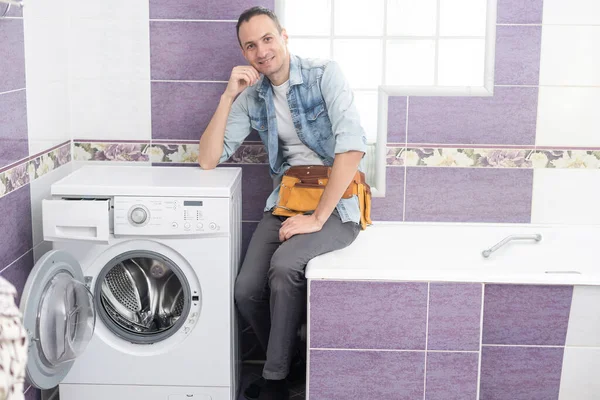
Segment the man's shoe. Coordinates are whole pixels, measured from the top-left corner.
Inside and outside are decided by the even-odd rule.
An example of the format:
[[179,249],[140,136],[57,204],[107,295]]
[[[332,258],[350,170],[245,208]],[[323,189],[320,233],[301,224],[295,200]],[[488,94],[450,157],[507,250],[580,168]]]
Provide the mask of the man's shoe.
[[285,379],[281,380],[265,380],[265,385],[261,388],[260,393],[258,400],[289,400],[289,393],[288,384]]
[[304,383],[306,380],[306,362],[300,357],[295,357],[290,366],[289,374],[286,378],[287,382],[292,385],[299,383]]
[[258,399],[262,388],[265,386],[266,382],[265,378],[261,377],[260,378],[252,382],[244,391],[244,395],[246,399],[250,400],[254,400]]

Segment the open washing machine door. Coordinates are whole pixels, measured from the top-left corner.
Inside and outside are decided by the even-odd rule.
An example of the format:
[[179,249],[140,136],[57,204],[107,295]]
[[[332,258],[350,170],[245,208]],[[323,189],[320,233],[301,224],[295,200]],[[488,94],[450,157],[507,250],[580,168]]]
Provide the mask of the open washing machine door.
[[26,374],[29,381],[37,388],[46,389],[54,387],[60,383],[70,370],[75,360],[85,349],[93,336],[96,317],[93,296],[85,284],[82,268],[76,259],[66,252],[53,250],[45,254],[35,265],[26,283],[21,300],[20,309],[23,315],[23,323],[29,335],[29,344]]

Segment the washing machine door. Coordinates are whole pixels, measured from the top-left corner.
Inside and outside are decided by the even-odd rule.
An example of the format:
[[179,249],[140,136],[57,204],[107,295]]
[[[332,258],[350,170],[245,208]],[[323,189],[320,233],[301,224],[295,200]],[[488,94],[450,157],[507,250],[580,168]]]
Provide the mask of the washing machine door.
[[29,276],[24,289],[20,305],[24,325],[29,335],[28,361],[26,371],[28,380],[35,386],[41,389],[52,388],[61,382],[72,366],[75,360],[85,349],[93,335],[96,317],[92,294],[85,285],[82,268],[76,259],[66,252],[53,250],[47,253],[37,262]]

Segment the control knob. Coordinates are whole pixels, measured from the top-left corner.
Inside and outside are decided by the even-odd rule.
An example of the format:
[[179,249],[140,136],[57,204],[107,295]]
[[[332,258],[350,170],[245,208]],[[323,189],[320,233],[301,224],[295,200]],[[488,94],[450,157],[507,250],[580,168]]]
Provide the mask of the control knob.
[[131,222],[137,225],[141,225],[145,223],[148,217],[148,213],[147,212],[144,208],[140,207],[136,207],[131,211],[130,216]]

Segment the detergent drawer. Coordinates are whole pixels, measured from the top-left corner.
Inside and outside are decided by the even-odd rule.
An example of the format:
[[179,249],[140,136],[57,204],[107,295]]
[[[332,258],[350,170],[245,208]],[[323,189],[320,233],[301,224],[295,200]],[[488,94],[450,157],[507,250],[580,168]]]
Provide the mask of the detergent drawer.
[[44,240],[51,241],[76,240],[108,243],[110,231],[110,199],[66,198],[61,199],[46,199],[42,200],[42,216]]

